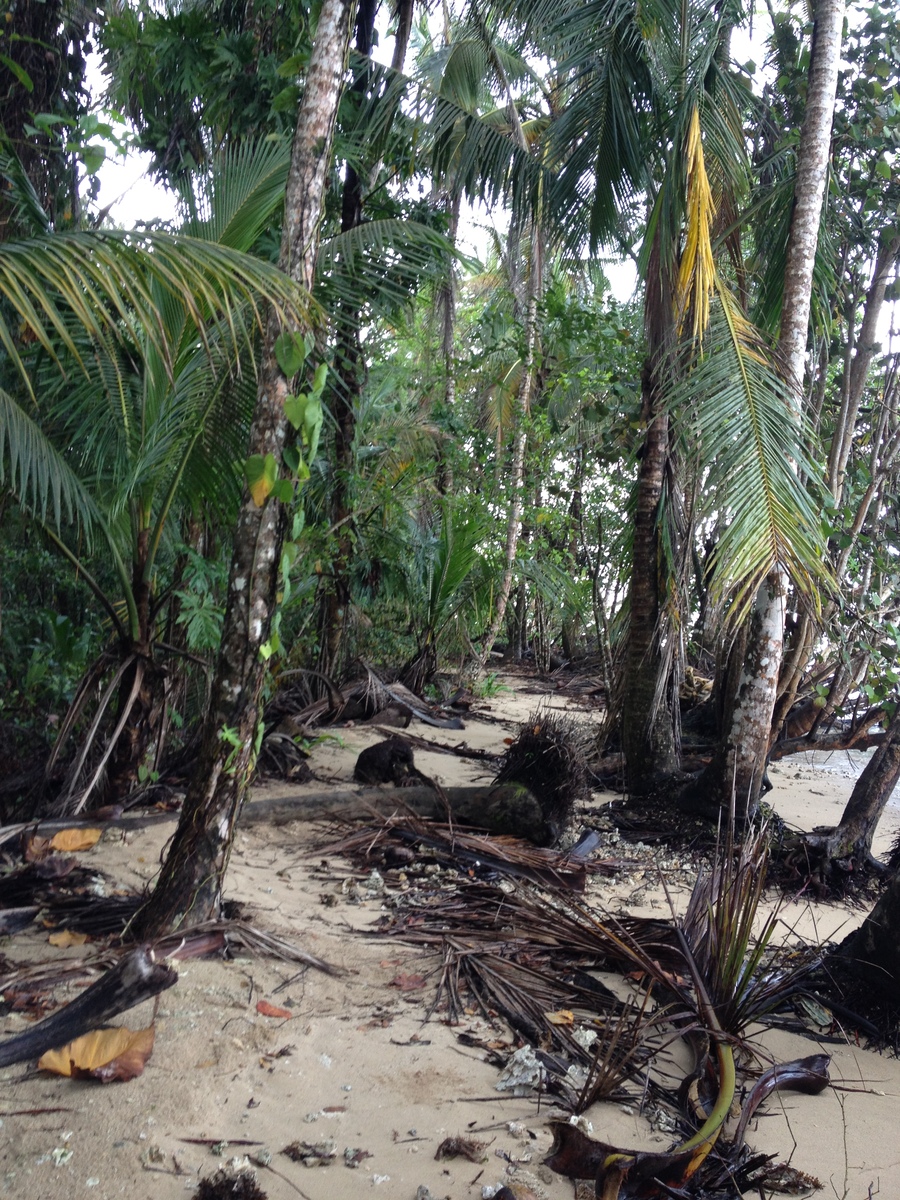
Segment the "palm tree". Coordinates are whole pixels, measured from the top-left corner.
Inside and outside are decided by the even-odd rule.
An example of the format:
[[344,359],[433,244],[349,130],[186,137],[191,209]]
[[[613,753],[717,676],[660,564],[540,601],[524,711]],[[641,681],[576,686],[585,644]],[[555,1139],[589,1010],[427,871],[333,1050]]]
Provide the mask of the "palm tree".
[[[844,0],[817,0],[806,109],[797,154],[796,180],[785,268],[779,339],[782,374],[787,386],[788,416],[795,429],[800,428],[814,269],[823,201],[828,175],[844,13]],[[740,810],[752,816],[759,802],[772,733],[772,723],[784,650],[786,603],[789,578],[784,562],[775,559],[756,593],[739,684],[733,689],[731,709],[725,716],[723,739],[703,787],[721,802],[735,796]]]
[[[276,478],[285,463],[284,450],[289,447],[290,379],[303,363],[299,348],[313,332],[309,318],[294,316],[283,322],[276,309],[269,309],[249,450],[251,458],[272,468],[264,472],[265,487],[244,486],[235,532],[224,626],[211,703],[204,723],[202,744],[179,824],[154,893],[135,921],[134,932],[139,938],[202,921],[219,912],[223,880],[236,824],[255,762],[260,716],[260,697],[265,667],[261,651],[268,638],[276,602],[277,585],[288,514],[281,485],[290,481]],[[350,35],[349,0],[325,0],[320,12],[302,98],[298,109],[286,193],[280,264],[306,295],[313,285],[326,183],[331,166],[332,143]]]
[[[30,262],[41,262],[48,284],[52,268],[71,271],[75,254],[84,256],[78,281],[93,288],[124,250],[131,264],[116,305],[129,322],[125,337],[115,338],[111,325],[116,309],[97,310],[97,329],[83,328],[88,312],[60,314],[54,338],[39,339],[40,352],[22,356],[41,398],[38,406],[8,391],[2,396],[9,486],[49,540],[89,585],[109,620],[114,640],[88,671],[64,721],[46,770],[49,776],[99,688],[100,700],[55,806],[61,812],[79,811],[105,775],[109,799],[117,798],[135,782],[146,754],[159,731],[164,677],[155,625],[161,609],[160,560],[187,506],[224,516],[236,504],[256,331],[261,320],[254,292],[272,300],[286,313],[306,311],[286,278],[247,254],[277,209],[287,165],[286,147],[270,142],[222,157],[189,198],[192,213],[179,238],[151,237],[137,258],[121,235],[83,235],[75,240],[53,237],[29,247]],[[240,291],[222,304],[207,279],[211,266],[240,283]],[[193,259],[196,275],[195,292],[177,292],[169,275]],[[114,728],[100,756],[92,755],[94,739],[114,708]],[[53,494],[65,499],[74,520],[66,522],[60,501],[48,512]],[[115,579],[115,592],[100,581]],[[103,355],[90,341],[102,339]]]

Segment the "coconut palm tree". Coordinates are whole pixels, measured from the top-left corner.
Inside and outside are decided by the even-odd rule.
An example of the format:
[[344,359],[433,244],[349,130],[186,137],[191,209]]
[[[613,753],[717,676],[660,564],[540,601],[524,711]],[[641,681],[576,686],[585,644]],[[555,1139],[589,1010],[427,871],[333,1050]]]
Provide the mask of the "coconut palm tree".
[[[289,454],[294,399],[289,388],[306,355],[299,350],[313,332],[309,317],[294,316],[284,323],[274,308],[268,314],[247,460],[265,464],[261,480],[246,480],[236,522],[221,646],[199,754],[179,824],[156,888],[135,922],[134,933],[142,938],[205,920],[219,912],[223,881],[237,821],[255,763],[260,725],[260,699],[265,667],[263,651],[271,630],[288,515],[282,470],[303,461]],[[280,264],[306,295],[312,290],[336,118],[351,30],[349,0],[325,0],[320,11],[302,98],[298,106],[285,199]]]
[[[163,679],[156,626],[161,607],[161,559],[186,508],[229,514],[237,501],[254,374],[254,350],[261,319],[259,299],[269,300],[284,314],[306,314],[307,305],[298,289],[274,268],[247,254],[278,209],[289,154],[284,144],[266,143],[227,155],[196,186],[182,234],[144,237],[114,233],[51,235],[26,243],[0,245],[0,288],[27,328],[27,337],[1,325],[7,387],[1,394],[0,473],[28,515],[92,590],[109,621],[112,640],[88,672],[63,723],[47,771],[51,772],[99,688],[100,698],[56,805],[62,811],[78,811],[105,775],[114,794],[130,788],[159,727]],[[105,728],[109,711],[115,714],[102,752],[94,753],[93,741]]]

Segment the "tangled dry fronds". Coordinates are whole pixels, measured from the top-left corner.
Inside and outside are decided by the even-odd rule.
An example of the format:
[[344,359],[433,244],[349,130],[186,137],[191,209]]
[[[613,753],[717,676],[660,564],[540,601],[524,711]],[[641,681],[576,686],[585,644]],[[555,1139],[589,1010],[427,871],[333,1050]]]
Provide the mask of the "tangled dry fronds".
[[539,800],[545,820],[558,839],[572,820],[575,806],[589,798],[587,759],[590,737],[585,728],[561,714],[537,710],[522,727],[517,738],[507,749],[495,783],[518,783],[526,787]]

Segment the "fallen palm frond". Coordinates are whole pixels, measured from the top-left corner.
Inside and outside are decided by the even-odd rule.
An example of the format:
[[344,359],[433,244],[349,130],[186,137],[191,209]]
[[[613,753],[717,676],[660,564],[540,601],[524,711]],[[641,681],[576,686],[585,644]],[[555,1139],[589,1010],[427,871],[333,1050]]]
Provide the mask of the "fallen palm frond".
[[[735,1100],[737,1079],[734,1046],[748,1024],[797,991],[809,967],[799,956],[775,956],[770,948],[777,912],[754,934],[765,883],[767,841],[762,830],[738,850],[729,837],[717,851],[712,867],[699,875],[685,918],[660,921],[602,915],[557,886],[489,882],[463,875],[455,883],[429,877],[397,898],[394,911],[379,921],[378,935],[391,934],[410,944],[442,950],[437,988],[429,1016],[442,1004],[450,1022],[479,1011],[486,1019],[500,1015],[517,1034],[533,1045],[539,1073],[524,1084],[539,1080],[572,1110],[582,1112],[598,1098],[620,1096],[625,1085],[637,1082],[671,1104],[673,1096],[649,1075],[670,1043],[687,1037],[695,1049],[696,1066],[681,1088],[676,1124],[684,1131],[672,1149],[664,1152],[623,1149],[595,1141],[569,1125],[556,1124],[554,1149],[546,1163],[571,1178],[592,1180],[600,1200],[616,1200],[625,1195],[651,1200],[672,1196],[731,1200],[737,1180],[757,1183],[775,1177],[769,1158],[754,1154],[743,1144],[746,1125],[758,1105],[776,1088],[791,1087],[814,1094],[828,1085],[826,1056],[816,1056],[767,1071],[749,1094],[734,1138],[726,1138],[726,1125]],[[625,1005],[593,973],[609,968],[625,969],[644,991]],[[376,834],[355,835],[355,848],[371,847]],[[448,854],[457,848],[456,835],[445,834]]]
[[489,836],[469,828],[432,821],[408,813],[386,818],[379,827],[367,827],[349,834],[340,840],[316,847],[316,854],[340,854],[369,863],[390,863],[391,847],[410,847],[420,856],[482,878],[506,875],[544,886],[569,891],[583,891],[588,874],[614,872],[617,865],[610,861],[587,861],[574,851],[568,853],[536,846],[520,838],[500,835]]
[[186,932],[168,935],[154,943],[154,949],[160,957],[185,958],[209,953],[220,947],[225,951],[241,950],[246,953],[269,956],[316,969],[330,975],[340,974],[339,968],[299,948],[291,942],[242,921],[234,920],[213,920],[196,925]]

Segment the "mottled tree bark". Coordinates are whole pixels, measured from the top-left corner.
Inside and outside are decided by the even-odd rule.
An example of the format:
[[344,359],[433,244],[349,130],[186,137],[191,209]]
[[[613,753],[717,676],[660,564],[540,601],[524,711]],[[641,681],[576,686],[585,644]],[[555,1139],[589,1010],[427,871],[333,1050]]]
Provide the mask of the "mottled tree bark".
[[[343,658],[342,650],[351,601],[350,571],[356,544],[354,513],[351,491],[354,466],[354,446],[360,398],[363,390],[365,367],[360,331],[361,319],[359,306],[345,299],[336,314],[337,342],[335,354],[336,379],[330,400],[335,428],[332,465],[331,504],[331,522],[335,538],[330,570],[323,581],[319,596],[318,634],[319,638],[318,671],[328,679],[339,672]],[[349,161],[346,166],[341,201],[341,233],[347,233],[363,224],[364,179]],[[367,59],[373,50],[377,0],[360,0],[356,21],[356,51]],[[399,9],[392,68],[397,71],[402,70],[411,30],[411,11],[404,3]],[[351,91],[364,98],[369,88],[371,73],[368,68],[358,74]],[[366,172],[369,177],[378,171],[370,158]],[[324,688],[324,680],[313,681],[313,687]]]
[[[797,421],[800,416],[812,290],[812,278],[828,170],[845,0],[817,0],[806,111],[798,149],[793,211],[788,244],[779,344],[784,375],[793,393]],[[707,794],[726,804],[733,793],[740,813],[751,817],[758,806],[772,734],[772,725],[784,645],[785,600],[788,584],[786,572],[778,566],[758,590],[752,615],[742,685],[737,689],[735,704],[724,725],[724,743],[702,785]]]
[[[154,892],[133,923],[132,935],[146,939],[217,916],[221,904],[222,882],[232,844],[234,829],[255,761],[264,665],[260,651],[269,634],[274,609],[285,518],[283,505],[270,497],[260,507],[245,487],[235,533],[224,626],[211,705],[204,726],[201,749],[176,832]],[[280,265],[308,294],[312,289],[326,179],[330,165],[335,117],[342,87],[350,29],[348,0],[324,0],[298,116],[286,193]],[[290,387],[275,359],[274,344],[282,329],[271,312],[267,322],[256,407],[251,430],[249,454],[273,454],[280,463],[288,429],[283,404]]]
[[658,518],[669,454],[669,416],[659,403],[652,363],[646,364],[642,381],[643,409],[647,427],[639,467],[632,547],[628,638],[622,694],[622,733],[626,767],[626,785],[631,796],[649,796],[677,771],[679,765],[675,741],[674,722],[664,660],[659,641],[661,631],[660,560]]

